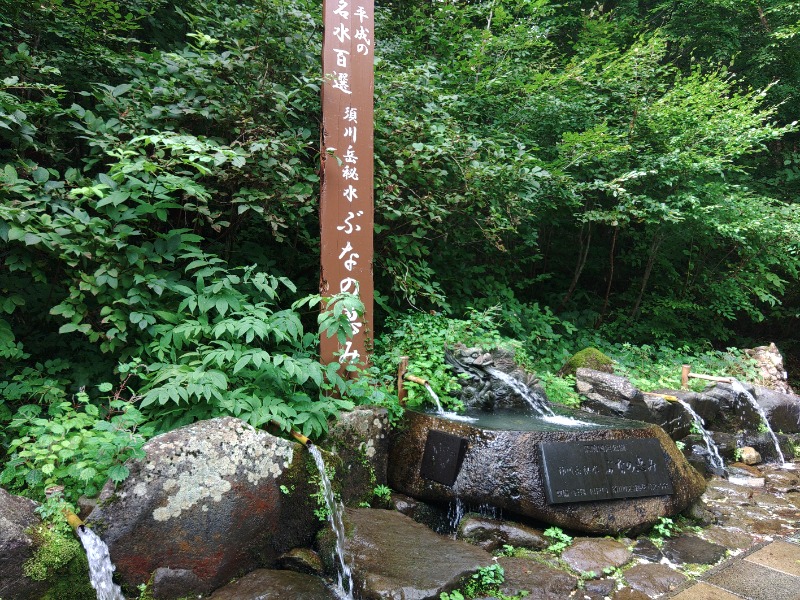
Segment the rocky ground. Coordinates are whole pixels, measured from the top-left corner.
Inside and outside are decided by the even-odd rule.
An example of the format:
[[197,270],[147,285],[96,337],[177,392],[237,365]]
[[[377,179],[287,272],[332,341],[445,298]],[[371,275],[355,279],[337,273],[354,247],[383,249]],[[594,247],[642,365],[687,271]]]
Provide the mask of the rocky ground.
[[[476,567],[500,563],[506,575],[499,592],[509,596],[525,592],[528,600],[631,600],[667,597],[707,571],[763,543],[800,533],[800,460],[795,471],[768,465],[754,467],[732,465],[730,479],[711,479],[701,505],[694,506],[692,518],[677,518],[654,531],[635,537],[575,537],[559,551],[547,548],[560,540],[534,526],[472,514],[465,515],[457,534],[437,534],[402,512],[437,527],[435,511],[406,497],[395,496],[395,510],[349,509],[346,516],[349,534],[346,552],[353,567],[353,577],[360,599],[398,598],[437,599],[442,591],[463,590],[465,580]],[[213,593],[213,600],[253,600],[252,589],[259,589],[259,598],[288,597],[279,595],[262,595],[271,589],[287,590],[277,581],[287,572],[261,571]],[[309,598],[335,598],[329,591],[308,591]],[[785,598],[800,597],[800,590],[784,590]],[[331,541],[321,537],[323,559]]]

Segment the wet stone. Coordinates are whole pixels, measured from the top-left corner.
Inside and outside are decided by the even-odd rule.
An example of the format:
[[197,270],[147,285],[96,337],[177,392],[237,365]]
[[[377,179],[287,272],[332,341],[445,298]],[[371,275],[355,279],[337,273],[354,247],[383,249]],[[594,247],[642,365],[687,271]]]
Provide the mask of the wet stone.
[[640,564],[632,567],[624,572],[624,576],[630,587],[643,593],[650,597],[654,597],[674,590],[687,579],[684,575],[676,571],[665,565],[659,564]]
[[[345,525],[349,535],[345,543],[345,554],[351,567],[355,585],[363,598],[393,598],[400,589],[406,598],[438,598],[441,592],[454,589],[462,578],[475,572],[481,567],[492,564],[492,555],[462,541],[439,535],[408,517],[394,511],[375,509],[346,509]],[[321,555],[325,562],[330,559],[335,541],[329,531],[325,531],[318,540],[322,548]],[[325,564],[330,570],[332,565]]]
[[726,481],[720,480],[712,480],[708,485],[703,499],[712,500],[716,500],[726,498],[733,500],[746,501],[749,499],[752,493],[752,489]]
[[604,579],[592,580],[585,582],[584,589],[584,598],[588,597],[591,600],[602,600],[606,597],[610,597],[614,592],[616,590],[617,584],[616,580],[609,578],[602,578]]
[[709,565],[714,564],[726,556],[726,548],[693,535],[680,535],[682,536],[665,541],[662,549],[665,556],[672,562],[682,564],[700,564]]
[[745,446],[740,449],[740,461],[746,465],[756,465],[762,462],[762,458],[760,453],[756,449],[749,446]]
[[155,600],[174,600],[185,597],[187,589],[198,589],[202,587],[202,584],[197,576],[193,571],[184,569],[159,568],[154,571],[153,578],[152,595]]
[[765,468],[765,474],[767,485],[770,489],[781,493],[794,492],[800,491],[800,476],[796,472],[780,470],[767,471]]
[[600,575],[605,568],[617,568],[627,563],[632,557],[631,551],[625,546],[615,540],[604,538],[578,538],[562,553],[561,558],[573,569],[579,572],[584,573],[592,571]]
[[663,554],[659,548],[648,538],[641,538],[635,544],[632,552],[635,557],[643,559],[649,562],[658,563],[663,558]]
[[499,549],[504,545],[509,545],[517,548],[542,549],[548,546],[548,542],[543,535],[542,531],[516,523],[474,515],[468,515],[459,523],[458,538],[478,546],[489,552]]
[[649,600],[650,596],[638,590],[628,587],[624,587],[615,593],[612,599],[617,600]]
[[560,570],[523,558],[511,558],[507,557],[498,559],[498,563],[503,567],[505,574],[505,579],[500,588],[501,594],[512,595],[528,590],[529,595],[525,596],[526,600],[563,600],[569,597],[577,587],[578,579]]
[[336,595],[326,587],[322,580],[313,576],[292,571],[259,569],[250,573],[244,577],[217,590],[211,595],[209,600],[285,600],[291,598],[301,598],[305,600],[336,600]]
[[322,561],[318,554],[309,548],[294,548],[279,557],[277,564],[279,568],[308,574],[321,575],[323,572],[323,566]]
[[741,531],[734,529],[730,529],[720,526],[712,526],[703,531],[704,538],[710,542],[721,545],[729,549],[745,549],[751,546],[754,541],[751,536]]

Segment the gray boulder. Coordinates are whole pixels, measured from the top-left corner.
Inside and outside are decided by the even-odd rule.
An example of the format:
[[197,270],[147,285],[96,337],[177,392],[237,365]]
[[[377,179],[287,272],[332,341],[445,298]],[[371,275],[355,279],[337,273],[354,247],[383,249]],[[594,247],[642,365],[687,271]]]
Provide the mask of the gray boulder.
[[291,599],[314,600],[336,600],[337,596],[325,586],[321,579],[311,575],[283,570],[257,569],[244,577],[217,590],[210,596],[210,600],[287,600]]
[[800,433],[800,396],[789,393],[784,393],[764,387],[754,386],[755,398],[764,411],[773,430],[785,433]]
[[[437,534],[426,527],[395,511],[376,509],[346,509],[345,523],[348,534],[345,544],[345,555],[352,572],[356,597],[365,600],[375,600],[391,598],[414,600],[438,599],[441,593],[455,589],[463,578],[492,563],[492,557],[488,552],[464,542]],[[325,531],[319,536],[323,559],[330,561],[334,541],[331,531]],[[332,563],[328,562],[328,568],[332,570]]]
[[374,488],[378,485],[387,485],[388,448],[389,444],[389,423],[386,409],[361,407],[349,412],[342,413],[322,443],[325,449],[334,455],[336,475],[334,485],[338,485],[342,500],[346,506],[358,506],[360,503],[374,501]]
[[778,349],[773,342],[768,345],[745,350],[746,354],[754,359],[758,366],[763,385],[773,390],[786,394],[795,395],[792,389],[788,382],[788,375],[784,367],[783,358]]
[[24,575],[23,566],[26,561],[31,558],[36,549],[36,543],[28,531],[42,521],[34,511],[39,504],[31,500],[11,494],[0,488],[0,597],[4,600],[28,600],[39,597],[45,590],[48,584],[31,580]]
[[238,419],[226,417],[196,423],[153,438],[144,447],[146,459],[128,463],[131,474],[118,488],[106,485],[88,523],[106,542],[122,583],[131,588],[146,582],[158,568],[168,568],[173,573],[180,573],[188,586],[184,593],[205,593],[255,568],[273,565],[281,554],[293,547],[310,544],[319,525],[312,513],[306,463],[307,450],[302,446],[257,430]]
[[664,395],[674,395],[674,392],[644,394],[626,378],[608,373],[580,367],[576,372],[576,389],[584,398],[580,408],[594,413],[653,423],[659,426],[673,439],[680,439],[689,434],[692,420],[683,407],[678,403],[667,400]]
[[516,548],[537,549],[544,549],[549,545],[549,541],[545,538],[542,531],[519,523],[486,517],[474,514],[468,514],[459,522],[457,537],[480,547],[489,552],[497,550],[506,544]]

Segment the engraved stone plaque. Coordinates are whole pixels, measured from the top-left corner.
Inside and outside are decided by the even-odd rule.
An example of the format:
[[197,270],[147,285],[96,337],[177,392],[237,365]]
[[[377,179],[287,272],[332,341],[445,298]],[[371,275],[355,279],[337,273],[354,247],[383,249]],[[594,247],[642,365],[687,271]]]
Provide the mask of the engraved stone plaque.
[[551,504],[666,495],[673,493],[673,486],[667,468],[664,453],[657,439],[637,439],[561,442],[547,442],[540,445],[547,501]]
[[432,429],[428,434],[421,464],[420,471],[421,477],[440,483],[447,486],[452,486],[458,476],[467,446],[467,439]]

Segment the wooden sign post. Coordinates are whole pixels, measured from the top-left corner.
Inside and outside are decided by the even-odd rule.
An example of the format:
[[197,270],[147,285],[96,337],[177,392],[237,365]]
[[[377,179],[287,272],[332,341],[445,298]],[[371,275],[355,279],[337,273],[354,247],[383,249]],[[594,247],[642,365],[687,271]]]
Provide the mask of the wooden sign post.
[[343,346],[333,337],[321,336],[321,359],[324,364],[337,360],[342,364],[358,363],[368,365],[372,349],[373,265],[373,100],[374,0],[323,0],[324,33],[322,62],[324,78],[322,93],[322,113],[321,151],[322,171],[320,215],[321,237],[321,259],[320,292],[323,297],[347,292],[358,295],[366,310],[362,316],[347,313],[356,335]]
[[373,64],[375,10],[373,0],[323,0],[324,34],[322,52],[322,70],[325,79],[322,90],[322,174],[320,210],[321,259],[320,294],[330,296],[340,293],[356,294],[364,305],[365,314],[347,313],[356,335],[343,346],[333,337],[322,336],[320,343],[321,361],[327,363],[337,360],[342,364],[359,363],[368,365],[372,348],[372,316],[373,294],[372,270],[373,192],[372,98],[374,89]]

